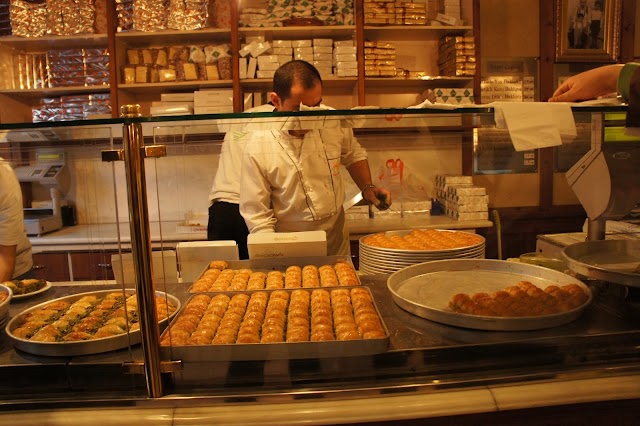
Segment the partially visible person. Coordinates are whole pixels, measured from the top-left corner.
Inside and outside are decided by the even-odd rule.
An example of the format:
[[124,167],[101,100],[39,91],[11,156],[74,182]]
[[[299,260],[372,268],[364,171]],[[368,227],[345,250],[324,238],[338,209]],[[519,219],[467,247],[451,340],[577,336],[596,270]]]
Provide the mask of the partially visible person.
[[551,102],[575,102],[588,100],[617,93],[627,102],[626,129],[626,134],[640,135],[640,63],[633,62],[622,65],[618,64],[599,67],[576,75],[569,78],[557,89],[549,100]]
[[607,65],[592,69],[573,76],[569,78],[556,89],[549,102],[576,102],[589,100],[604,96],[608,96],[617,92],[624,96],[625,92],[628,96],[628,89],[631,76],[636,67],[640,64],[628,64],[624,74],[621,73],[625,66],[621,64]]
[[[244,220],[239,211],[240,173],[241,161],[244,151],[245,144],[250,131],[244,129],[226,133],[222,146],[217,170],[209,197],[210,202],[207,235],[208,241],[223,240],[232,240],[237,242],[240,259],[248,259],[247,238],[249,231]],[[275,108],[270,103],[244,111],[248,113],[273,112]]]
[[24,215],[22,194],[19,182],[10,164],[0,156],[0,282],[16,279],[33,278],[32,269],[33,265],[31,244],[27,237],[24,222]]
[[[246,146],[242,164],[242,184],[240,192],[240,210],[251,233],[276,232],[325,231],[327,236],[327,254],[332,255],[346,255],[350,254],[349,237],[343,206],[345,194],[340,165],[345,167],[356,184],[361,189],[364,199],[370,203],[391,205],[391,194],[387,189],[375,187],[372,182],[366,151],[356,140],[352,129],[339,127],[307,130],[275,130],[254,132]],[[304,61],[295,60],[282,65],[276,72],[274,78],[274,92],[271,96],[271,100],[276,109],[283,112],[298,111],[302,106],[317,107],[322,104],[322,80],[316,68]]]

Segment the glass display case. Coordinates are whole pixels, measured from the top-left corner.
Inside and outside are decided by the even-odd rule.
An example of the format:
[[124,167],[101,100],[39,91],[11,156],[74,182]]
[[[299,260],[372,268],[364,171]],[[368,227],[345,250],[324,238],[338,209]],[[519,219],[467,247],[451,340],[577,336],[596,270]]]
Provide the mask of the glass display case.
[[[503,138],[498,137],[492,108],[320,111],[139,118],[133,105],[118,119],[79,122],[1,125],[0,156],[13,165],[22,183],[26,209],[44,209],[49,216],[61,215],[62,227],[31,235],[37,275],[52,285],[31,295],[13,295],[6,314],[0,350],[3,410],[108,406],[229,408],[304,403],[311,399],[319,404],[403,397],[433,397],[455,391],[491,392],[494,386],[546,385],[591,379],[633,380],[639,378],[640,305],[636,289],[584,278],[592,298],[579,315],[566,323],[516,330],[479,329],[433,321],[401,307],[388,287],[390,274],[358,274],[356,284],[342,287],[351,293],[356,287],[365,293],[381,326],[381,334],[355,339],[313,339],[313,332],[304,342],[264,342],[212,343],[215,332],[203,330],[208,341],[170,336],[169,328],[191,315],[189,338],[221,294],[226,309],[236,295],[244,310],[254,294],[262,293],[270,297],[274,289],[194,292],[194,279],[183,279],[177,245],[181,242],[205,240],[209,193],[226,133],[249,132],[259,135],[253,143],[266,145],[272,133],[310,132],[353,135],[367,151],[374,184],[391,189],[394,199],[391,212],[347,207],[346,221],[356,243],[363,236],[379,232],[415,229],[473,230],[494,226],[488,215],[465,221],[437,213],[436,175],[525,175],[538,173],[537,156],[528,157],[505,146]],[[288,267],[353,265],[351,257],[323,257],[237,260],[225,259],[229,269],[260,271],[285,273]],[[353,402],[351,422],[429,417],[423,406],[401,413],[388,410],[373,418]],[[580,129],[611,112],[624,112],[624,107],[574,107],[574,118]],[[340,172],[346,202],[360,191],[344,170]],[[500,410],[495,393],[492,407],[474,403],[457,414]],[[53,179],[39,178],[37,172],[54,164],[61,173]],[[580,132],[575,148],[587,150],[591,133]],[[320,412],[306,414],[320,422],[331,422]],[[338,297],[340,288],[325,288],[327,297]],[[608,400],[596,392],[584,401]],[[293,304],[293,289],[280,289]],[[543,275],[548,269],[536,266],[532,276]],[[198,266],[204,276],[210,265],[207,260]],[[310,302],[314,290],[302,288]],[[483,250],[473,261],[485,262]],[[294,322],[282,313],[280,323]],[[496,189],[488,187],[490,204]],[[353,304],[362,294],[350,293]],[[574,149],[566,155],[580,158]],[[571,161],[558,158],[557,166]],[[626,397],[639,398],[637,390]],[[543,403],[532,395],[533,405]],[[221,321],[226,310],[216,314]]]

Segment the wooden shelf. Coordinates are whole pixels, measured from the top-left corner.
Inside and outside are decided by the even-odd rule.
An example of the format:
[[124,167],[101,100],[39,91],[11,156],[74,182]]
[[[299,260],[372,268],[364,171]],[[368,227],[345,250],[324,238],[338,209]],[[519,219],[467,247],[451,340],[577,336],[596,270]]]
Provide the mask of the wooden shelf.
[[36,52],[54,49],[99,48],[108,46],[108,39],[106,34],[80,34],[72,36],[51,36],[35,37],[31,38],[27,37],[7,36],[0,37],[0,44],[4,46],[8,46],[14,49],[29,52]]
[[473,30],[473,26],[400,26],[364,26],[364,31],[365,37],[370,37],[376,39],[382,38],[386,40],[395,40],[438,39],[443,36],[448,35],[462,35]]
[[4,95],[19,99],[36,99],[46,97],[54,97],[66,95],[77,94],[105,93],[109,93],[110,87],[107,85],[103,85],[99,86],[74,86],[39,89],[0,89],[0,95]]
[[402,77],[365,77],[365,85],[375,87],[403,87],[426,86],[432,86],[435,84],[449,84],[457,86],[466,84],[474,79],[474,76],[464,77],[457,77],[435,76],[421,79],[410,79]]
[[153,83],[125,84],[118,85],[118,90],[121,90],[133,93],[140,93],[164,91],[164,92],[177,91],[197,90],[205,88],[231,88],[233,83],[232,80],[223,80],[201,81],[196,81],[173,82]]
[[152,32],[131,31],[127,32],[115,33],[116,40],[131,46],[143,47],[150,46],[166,46],[184,44],[209,44],[223,42],[230,42],[231,38],[231,29],[209,28],[204,28],[200,30],[190,31],[167,30]]
[[290,39],[301,38],[305,39],[322,37],[336,39],[352,38],[355,35],[356,27],[350,25],[344,26],[317,26],[295,27],[261,27],[257,28],[245,27],[238,28],[239,34],[245,36],[252,36],[264,34],[269,34],[274,38],[279,38]]

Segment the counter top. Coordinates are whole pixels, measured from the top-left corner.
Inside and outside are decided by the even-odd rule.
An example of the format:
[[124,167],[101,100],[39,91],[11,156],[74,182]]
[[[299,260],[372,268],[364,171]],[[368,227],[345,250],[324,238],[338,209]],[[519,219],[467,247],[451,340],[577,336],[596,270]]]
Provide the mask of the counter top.
[[[59,251],[90,250],[95,247],[101,250],[118,249],[118,240],[126,247],[130,246],[131,237],[128,223],[109,223],[101,224],[79,225],[68,227],[40,236],[30,238],[34,253],[52,250]],[[456,221],[445,216],[411,215],[404,218],[383,218],[359,220],[351,220],[347,221],[352,240],[356,240],[363,236],[371,233],[416,228],[463,229],[471,229],[494,226],[492,222],[487,220],[473,221]],[[150,227],[152,246],[159,249],[161,241],[164,248],[173,247],[180,241],[206,241],[206,232],[201,231],[187,232],[179,232],[178,227],[181,222],[175,221],[168,222],[151,222]]]

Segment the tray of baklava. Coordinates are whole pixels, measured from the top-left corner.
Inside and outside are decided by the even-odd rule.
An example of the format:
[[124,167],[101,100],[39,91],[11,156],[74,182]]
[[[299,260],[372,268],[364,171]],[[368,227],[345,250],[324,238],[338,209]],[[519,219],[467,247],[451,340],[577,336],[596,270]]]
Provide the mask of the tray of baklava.
[[370,355],[385,352],[389,344],[389,333],[376,305],[370,289],[364,286],[326,288],[308,288],[202,293],[192,295],[161,337],[161,353],[164,357],[194,362],[209,361],[262,360],[279,359],[302,359]]
[[189,293],[215,292],[226,291],[264,290],[351,286],[362,285],[350,257],[337,255],[334,256],[240,260],[236,261],[212,260],[205,269],[189,288]]
[[[124,348],[130,345],[138,344],[141,340],[138,305],[135,289],[117,290],[112,289],[80,293],[59,298],[39,304],[25,310],[10,320],[6,327],[6,333],[12,340],[15,348],[32,354],[50,356],[76,356],[100,353]],[[166,326],[170,319],[175,316],[182,303],[174,296],[157,290],[156,295],[156,311],[160,326]]]

